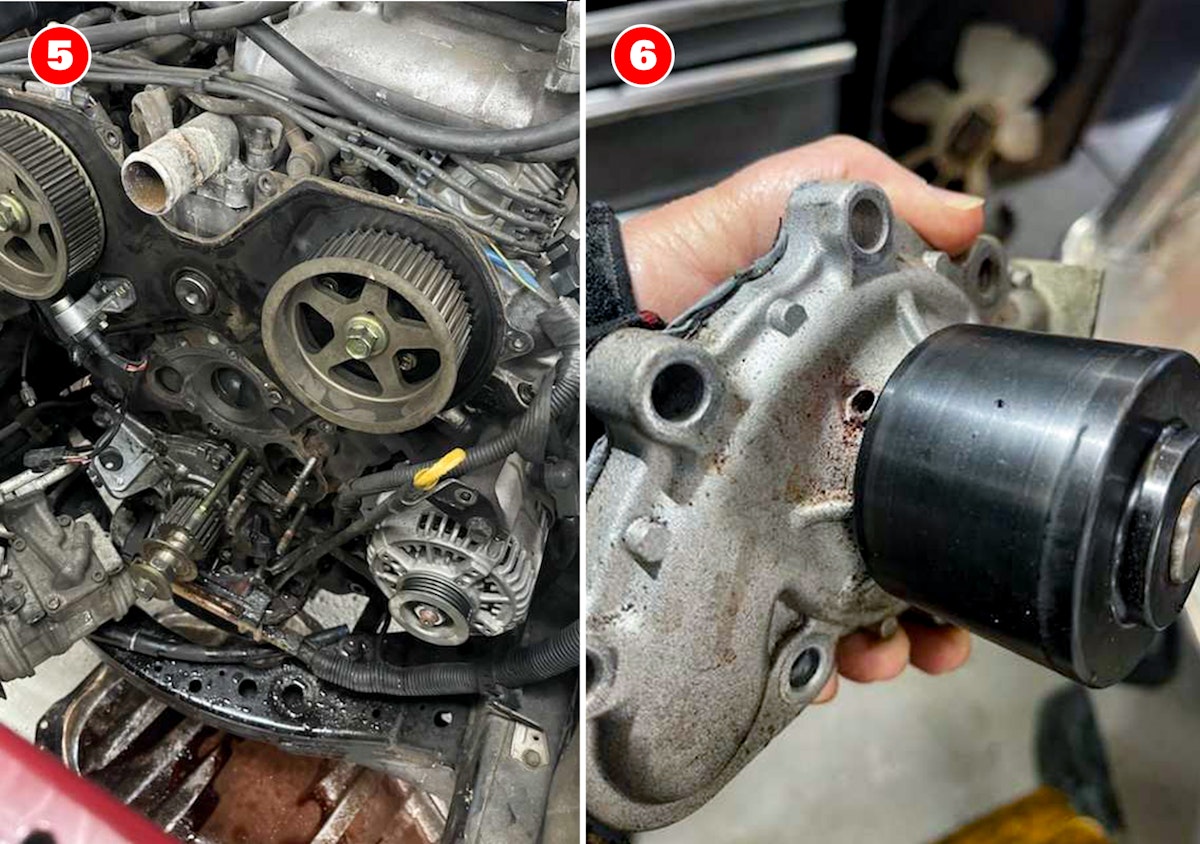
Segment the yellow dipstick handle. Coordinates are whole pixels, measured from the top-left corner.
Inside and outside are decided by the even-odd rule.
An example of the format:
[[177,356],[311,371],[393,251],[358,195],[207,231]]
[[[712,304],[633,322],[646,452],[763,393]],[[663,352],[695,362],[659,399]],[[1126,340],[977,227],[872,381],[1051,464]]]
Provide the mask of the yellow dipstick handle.
[[455,448],[447,453],[430,466],[417,472],[413,478],[413,486],[419,490],[428,490],[433,488],[444,476],[462,463],[466,459],[467,453],[463,448]]

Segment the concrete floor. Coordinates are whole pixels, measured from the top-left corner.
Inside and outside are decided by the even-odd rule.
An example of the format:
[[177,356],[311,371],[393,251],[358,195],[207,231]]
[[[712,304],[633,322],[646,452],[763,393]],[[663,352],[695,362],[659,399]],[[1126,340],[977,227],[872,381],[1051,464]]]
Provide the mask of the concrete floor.
[[4,688],[6,699],[0,701],[0,722],[28,740],[33,741],[38,722],[51,705],[71,692],[100,661],[88,643],[78,642],[63,655],[53,658],[40,665],[35,676],[5,683]]

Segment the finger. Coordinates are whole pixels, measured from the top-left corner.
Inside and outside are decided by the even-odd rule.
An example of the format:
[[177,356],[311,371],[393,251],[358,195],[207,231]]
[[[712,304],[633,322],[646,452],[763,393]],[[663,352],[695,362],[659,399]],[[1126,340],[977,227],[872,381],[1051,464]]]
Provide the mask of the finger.
[[965,249],[983,229],[983,200],[933,187],[874,147],[851,137],[837,136],[762,159],[712,187],[628,220],[623,226],[624,247],[638,304],[670,320],[718,282],[747,266],[770,249],[788,198],[796,186],[807,181],[863,180],[878,183],[888,195],[897,214],[911,224],[935,248],[955,254]]
[[911,661],[919,669],[929,674],[935,675],[950,672],[962,666],[969,658],[971,647],[971,637],[966,630],[953,626],[937,626],[906,618],[901,622],[910,639]]
[[908,636],[903,628],[899,628],[893,635],[887,638],[881,638],[873,633],[861,631],[850,634],[839,641],[836,651],[839,674],[853,681],[865,683],[892,679],[902,672],[909,661],[910,647]]
[[830,675],[826,683],[813,702],[815,704],[822,704],[831,701],[836,697],[838,690],[838,677],[836,671]]

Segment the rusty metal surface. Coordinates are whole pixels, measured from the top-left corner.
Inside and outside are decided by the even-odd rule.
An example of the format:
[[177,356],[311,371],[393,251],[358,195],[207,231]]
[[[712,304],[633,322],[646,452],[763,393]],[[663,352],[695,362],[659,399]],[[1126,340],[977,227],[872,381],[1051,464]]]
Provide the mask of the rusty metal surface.
[[273,745],[240,738],[187,718],[137,689],[109,666],[100,666],[68,697],[56,704],[38,725],[37,744],[60,756],[69,767],[93,780],[181,840],[209,844],[427,844],[438,841],[445,825],[445,805],[404,780],[345,761],[293,755]]

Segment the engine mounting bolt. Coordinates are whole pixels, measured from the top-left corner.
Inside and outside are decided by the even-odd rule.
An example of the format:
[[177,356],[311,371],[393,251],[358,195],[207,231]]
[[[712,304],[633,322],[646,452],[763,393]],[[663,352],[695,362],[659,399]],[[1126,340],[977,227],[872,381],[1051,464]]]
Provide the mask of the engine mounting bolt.
[[807,313],[803,306],[785,299],[777,299],[768,306],[767,313],[767,323],[774,329],[785,336],[791,337],[804,323],[807,319]]
[[62,604],[62,600],[60,596],[53,594],[46,599],[46,607],[51,611],[55,611],[61,608]]
[[388,341],[386,329],[376,318],[368,315],[359,315],[351,318],[346,325],[345,332],[345,352],[352,358],[356,360],[366,360],[375,356],[385,349]]
[[1194,577],[1200,568],[1200,512],[1200,483],[1192,487],[1185,497],[1175,522],[1170,551],[1169,578],[1172,583],[1178,585],[1186,583]]
[[418,363],[416,356],[410,352],[405,352],[398,357],[398,366],[401,371],[407,372],[415,369]]
[[69,527],[72,523],[71,517],[65,514],[61,514],[56,516],[56,520],[57,524],[63,527]]
[[2,194],[0,198],[0,232],[14,232],[19,233],[27,231],[29,227],[29,217],[28,212],[18,198],[11,194]]
[[669,547],[670,533],[666,525],[647,517],[641,517],[633,521],[624,532],[623,541],[628,550],[643,563],[650,564],[661,563],[665,557]]
[[540,754],[536,750],[528,749],[523,752],[522,759],[525,764],[531,768],[536,768],[540,766],[542,762]]
[[413,613],[422,627],[430,628],[442,626],[446,623],[446,617],[438,608],[423,604],[416,604],[413,609]]
[[90,576],[93,581],[99,583],[104,581],[105,577],[105,572],[101,569],[97,568],[92,571]]
[[24,540],[18,537],[13,539],[11,544],[13,549],[18,552],[24,551],[26,547],[26,544]]

